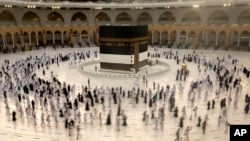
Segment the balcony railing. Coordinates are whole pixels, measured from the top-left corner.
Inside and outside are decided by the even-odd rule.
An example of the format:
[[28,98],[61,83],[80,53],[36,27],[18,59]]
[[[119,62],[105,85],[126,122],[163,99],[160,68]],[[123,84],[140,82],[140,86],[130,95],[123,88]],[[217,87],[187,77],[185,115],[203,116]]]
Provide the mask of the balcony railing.
[[120,8],[132,8],[137,9],[135,8],[139,6],[145,8],[155,8],[160,7],[160,8],[168,6],[171,7],[178,7],[183,6],[192,7],[193,5],[206,6],[222,6],[225,4],[229,4],[230,2],[230,6],[237,4],[249,4],[249,0],[107,0],[99,1],[95,0],[92,2],[88,0],[36,0],[0,0],[0,5],[10,5],[14,6],[27,7],[27,5],[34,5],[37,7],[41,7],[50,8],[53,6],[58,6],[61,8],[89,8],[93,9],[96,7],[109,8],[113,9]]

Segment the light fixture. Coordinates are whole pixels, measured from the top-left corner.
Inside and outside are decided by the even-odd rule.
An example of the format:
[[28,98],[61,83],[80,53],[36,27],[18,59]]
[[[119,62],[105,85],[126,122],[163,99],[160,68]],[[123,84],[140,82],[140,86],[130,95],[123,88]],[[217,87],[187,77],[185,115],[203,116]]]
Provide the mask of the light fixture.
[[223,6],[226,7],[230,7],[231,5],[231,3],[224,3]]
[[199,5],[193,5],[193,8],[199,8]]
[[6,4],[6,5],[3,6],[7,8],[12,8],[12,5],[10,5]]
[[171,7],[169,6],[164,7],[168,9]]
[[96,7],[93,9],[98,10],[102,10],[102,7]]
[[141,6],[135,8],[138,10],[142,10],[144,8]]
[[27,5],[27,8],[33,8],[33,9],[37,7],[34,5]]
[[52,9],[60,9],[60,6],[52,6]]

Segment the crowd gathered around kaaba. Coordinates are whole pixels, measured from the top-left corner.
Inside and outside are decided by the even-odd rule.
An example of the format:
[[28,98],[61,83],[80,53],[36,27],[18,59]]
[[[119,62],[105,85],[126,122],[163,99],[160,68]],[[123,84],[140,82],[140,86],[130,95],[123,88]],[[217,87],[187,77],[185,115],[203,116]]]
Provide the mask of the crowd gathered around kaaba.
[[[250,67],[238,64],[238,60],[230,57],[218,57],[207,59],[202,52],[200,53],[194,51],[191,53],[186,53],[182,50],[160,49],[156,48],[148,54],[158,59],[171,60],[175,60],[177,64],[188,63],[192,63],[196,64],[199,73],[206,72],[212,72],[194,80],[189,79],[189,74],[193,70],[180,68],[176,70],[176,82],[184,82],[178,85],[160,84],[151,80],[143,75],[142,82],[143,88],[137,85],[134,86],[129,89],[124,89],[122,85],[118,87],[95,86],[91,81],[91,76],[85,84],[81,84],[81,92],[76,93],[76,84],[70,84],[57,78],[56,74],[50,69],[51,65],[55,65],[59,68],[62,63],[69,63],[69,67],[75,63],[82,62],[92,57],[98,59],[98,51],[94,50],[87,50],[76,52],[62,53],[52,56],[47,55],[46,53],[35,56],[28,56],[12,62],[7,59],[2,62],[0,74],[1,79],[0,84],[2,97],[4,101],[6,112],[6,116],[9,116],[13,122],[27,118],[27,122],[31,122],[36,126],[41,126],[45,128],[56,128],[59,126],[63,126],[70,136],[76,135],[76,139],[80,139],[83,132],[80,125],[90,124],[91,125],[95,123],[101,126],[111,126],[115,125],[116,130],[120,131],[123,127],[130,126],[127,120],[129,118],[123,108],[123,100],[129,100],[132,108],[136,109],[139,102],[148,106],[150,110],[136,113],[141,116],[141,124],[145,124],[145,126],[153,126],[155,130],[164,130],[165,115],[169,114],[178,119],[177,130],[174,134],[176,135],[176,141],[189,140],[189,134],[192,128],[200,128],[205,135],[210,116],[206,115],[199,115],[199,107],[196,106],[196,101],[201,99],[207,102],[206,109],[210,111],[216,108],[222,110],[218,115],[218,125],[213,126],[223,126],[225,134],[228,133],[228,129],[230,124],[228,120],[228,105],[233,105],[233,110],[244,110],[245,114],[248,114],[249,110],[250,99],[247,93],[242,93],[242,79],[240,75],[243,72],[245,79],[249,79]],[[186,94],[191,104],[192,112],[187,112],[187,105],[182,107],[177,106],[176,97],[178,93],[182,94]],[[197,121],[197,125],[188,126],[184,123],[188,120],[193,120]],[[183,83],[187,83],[188,78],[191,82],[188,90],[183,91]],[[50,78],[46,79],[36,73],[40,69],[43,75],[49,74]],[[239,101],[239,95],[245,95],[245,101]],[[245,107],[238,107],[238,103],[245,102]],[[14,99],[15,105],[10,105],[10,99]],[[63,119],[64,123],[63,125],[59,123],[59,119]],[[112,110],[112,106],[117,106],[117,111]],[[210,93],[210,89],[215,89],[215,93]],[[212,74],[216,79],[216,81],[211,80]],[[105,111],[108,116],[103,116]],[[226,96],[220,94],[226,92]],[[101,105],[101,109],[95,105]],[[79,107],[85,107],[81,111]],[[111,118],[115,115],[115,119]],[[36,116],[40,116],[39,120]],[[157,104],[160,102],[164,104]]]

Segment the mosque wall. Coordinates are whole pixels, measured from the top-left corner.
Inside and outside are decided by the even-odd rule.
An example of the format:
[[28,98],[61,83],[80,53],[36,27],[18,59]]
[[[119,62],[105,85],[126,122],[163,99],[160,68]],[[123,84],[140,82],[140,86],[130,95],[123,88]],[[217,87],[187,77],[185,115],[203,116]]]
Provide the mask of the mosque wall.
[[35,9],[15,8],[0,8],[0,52],[9,52],[36,49],[49,46],[58,47],[76,47],[81,46],[85,47],[95,45],[99,45],[98,28],[99,25],[149,25],[149,44],[152,46],[171,47],[190,48],[198,48],[203,47],[207,48],[211,47],[215,49],[221,48],[226,49],[246,49],[248,50],[250,46],[250,29],[249,25],[250,21],[250,10],[249,6],[234,6],[230,7],[211,7],[189,8],[152,9],[132,10],[62,10]]

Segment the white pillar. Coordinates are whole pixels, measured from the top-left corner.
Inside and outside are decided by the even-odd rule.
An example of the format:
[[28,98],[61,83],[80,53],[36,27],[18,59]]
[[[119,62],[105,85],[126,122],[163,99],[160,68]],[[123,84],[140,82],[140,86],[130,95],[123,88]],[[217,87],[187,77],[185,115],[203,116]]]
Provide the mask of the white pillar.
[[12,44],[13,48],[15,48],[14,41],[14,37],[12,35]]
[[3,43],[4,49],[6,49],[5,38],[3,35]]
[[81,38],[81,33],[79,33],[79,41],[81,44],[81,40],[82,36]]
[[249,39],[249,43],[248,47],[250,47],[250,36]]
[[152,34],[152,41],[151,42],[153,46],[153,32]]
[[160,31],[160,37],[159,35],[160,39],[159,45],[160,44],[161,46],[162,36],[161,32]]
[[218,44],[218,37],[216,33],[216,47]]
[[238,46],[239,48],[240,42],[240,36],[238,36],[237,48]]
[[38,36],[38,34],[36,34],[36,39],[37,47],[39,45]]
[[190,43],[189,42],[188,39],[189,41],[188,34],[186,37],[186,44]]
[[176,33],[176,42],[178,45],[180,40],[179,37],[179,33]]
[[52,34],[53,44],[54,45],[55,45],[54,34]]
[[29,46],[31,46],[31,35],[29,35]]
[[62,32],[61,37],[61,43],[64,44],[64,37]]
[[208,44],[208,34],[206,32],[205,43],[206,47]]

